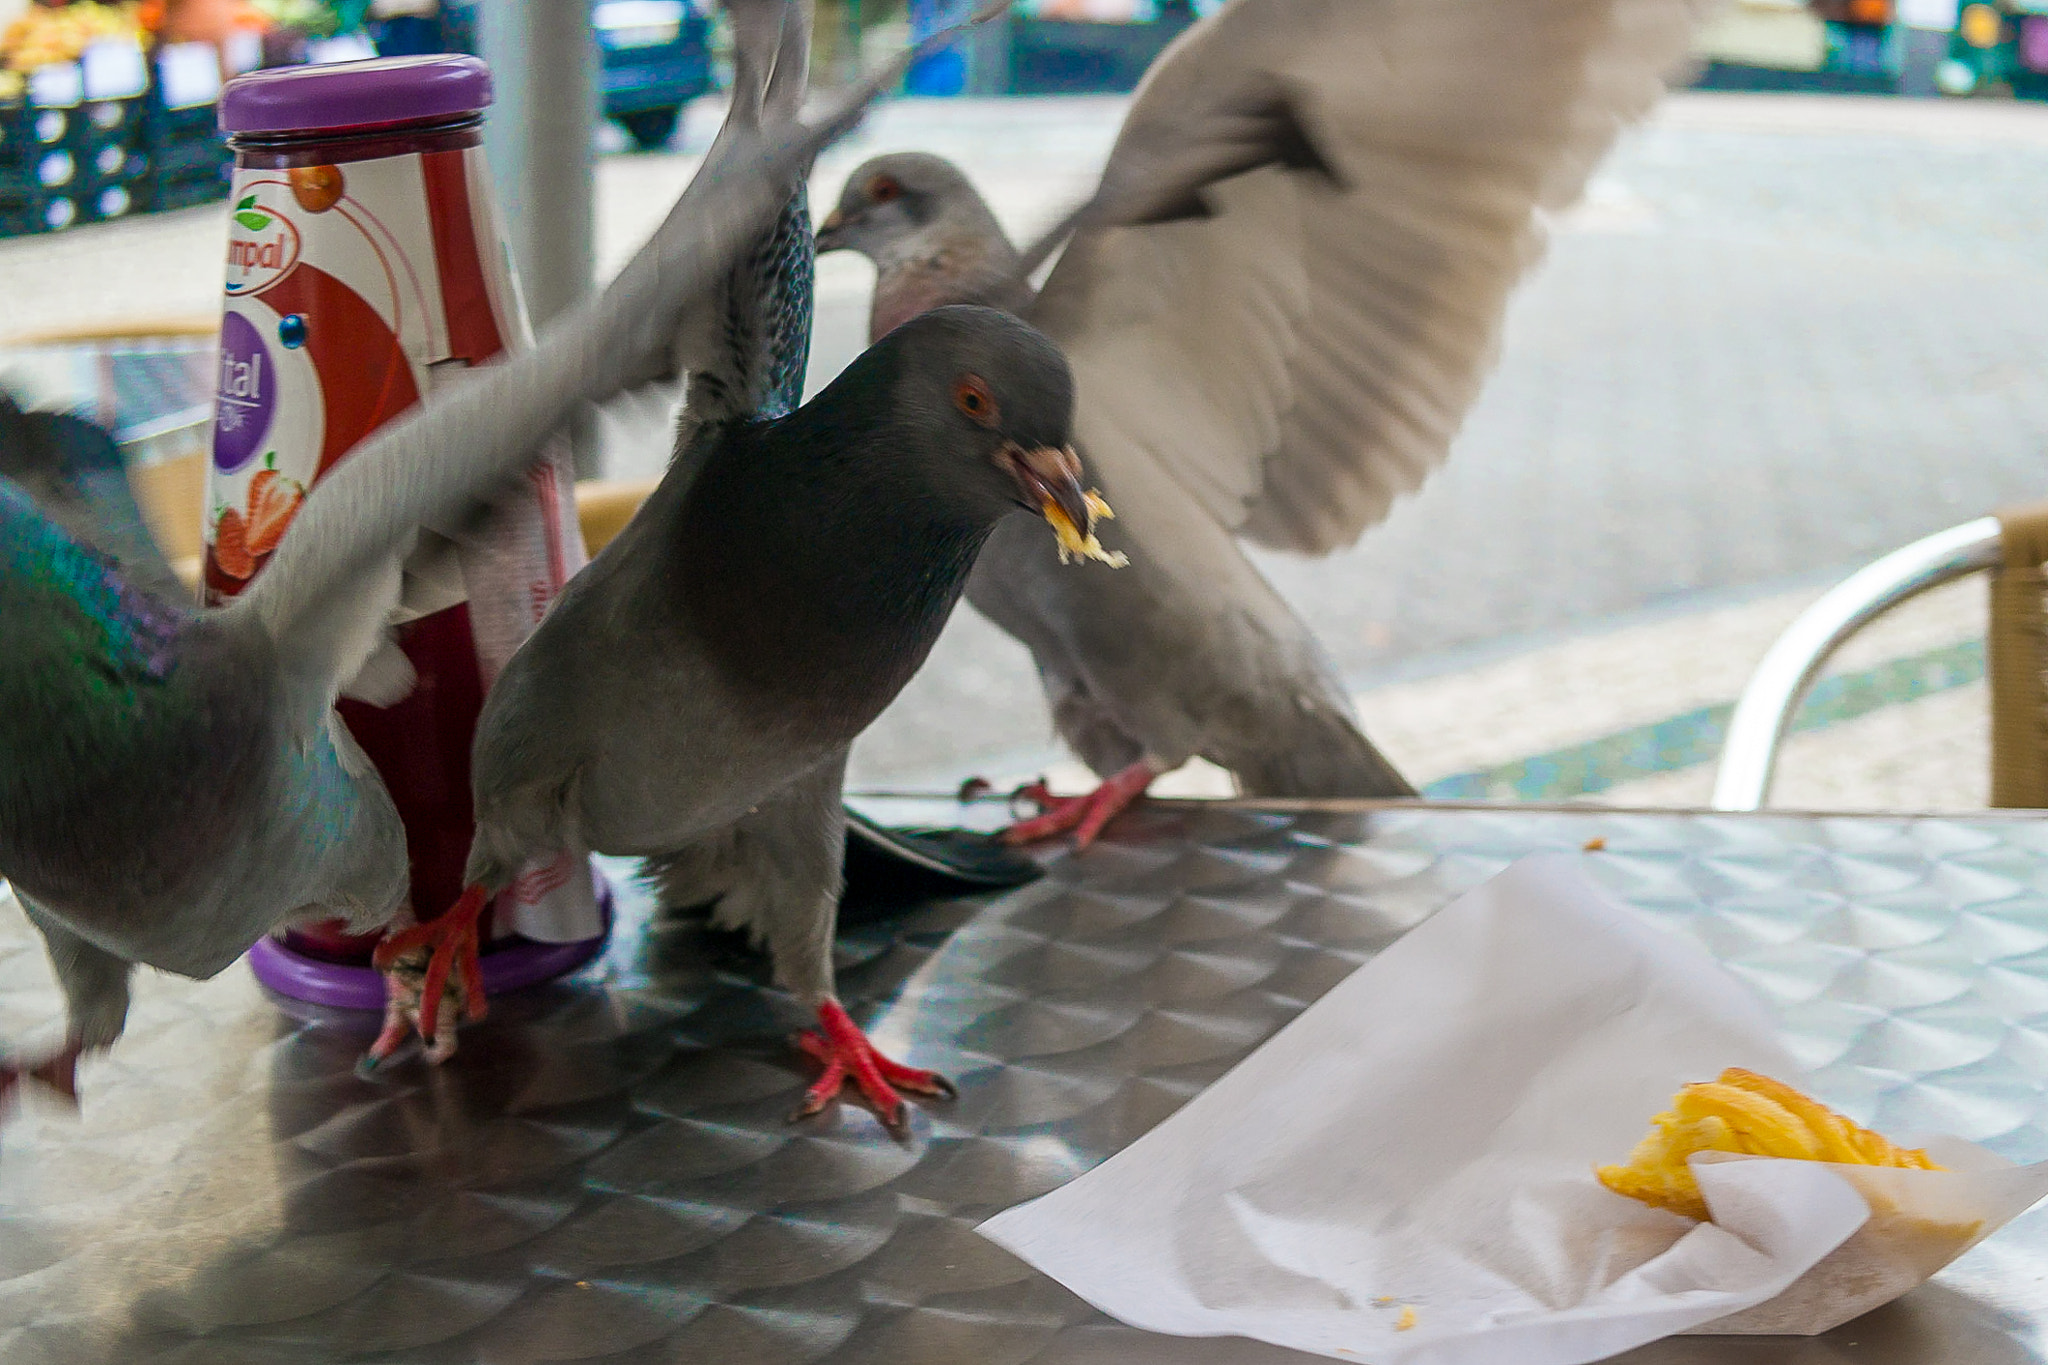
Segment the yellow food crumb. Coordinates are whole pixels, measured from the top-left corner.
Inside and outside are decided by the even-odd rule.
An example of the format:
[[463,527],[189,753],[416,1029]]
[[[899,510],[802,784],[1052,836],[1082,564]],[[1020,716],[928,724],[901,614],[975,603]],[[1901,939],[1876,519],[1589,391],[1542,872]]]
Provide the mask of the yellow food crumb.
[[1397,1301],[1393,1295],[1379,1297],[1374,1300],[1375,1304],[1381,1306],[1386,1306],[1391,1305]]
[[1397,1318],[1394,1330],[1399,1331],[1407,1331],[1413,1329],[1417,1324],[1418,1316],[1413,1306],[1404,1306]]
[[1626,1165],[1599,1166],[1595,1173],[1603,1185],[1627,1197],[1703,1221],[1710,1216],[1686,1158],[1696,1151],[1716,1151],[1860,1165],[1939,1170],[1923,1151],[1903,1149],[1779,1081],[1739,1068],[1728,1068],[1716,1081],[1686,1085],[1674,1098],[1671,1109],[1652,1118],[1651,1132],[1632,1151]]
[[1602,837],[1595,837],[1585,842],[1581,851],[1587,852],[1604,851],[1606,847],[1606,840]]
[[1055,530],[1058,540],[1061,563],[1066,564],[1077,558],[1098,560],[1112,567],[1124,567],[1129,560],[1123,553],[1106,551],[1093,531],[1097,520],[1113,520],[1116,515],[1097,490],[1089,490],[1083,494],[1088,516],[1087,528],[1078,528],[1057,503],[1047,499],[1042,505],[1042,514]]

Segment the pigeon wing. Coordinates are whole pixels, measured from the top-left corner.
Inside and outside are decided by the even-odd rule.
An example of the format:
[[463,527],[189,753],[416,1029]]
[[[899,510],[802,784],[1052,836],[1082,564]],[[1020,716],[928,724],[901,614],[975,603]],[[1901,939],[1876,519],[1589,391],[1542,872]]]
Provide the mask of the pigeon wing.
[[1110,490],[1131,461],[1155,461],[1224,525],[1270,547],[1320,554],[1350,543],[1441,462],[1493,359],[1508,293],[1540,253],[1542,212],[1568,207],[1625,124],[1651,108],[1710,0],[1235,0],[1170,46],[1142,84],[1095,195],[1060,228],[1074,233],[1030,317],[1068,350],[1080,385],[1078,434]]

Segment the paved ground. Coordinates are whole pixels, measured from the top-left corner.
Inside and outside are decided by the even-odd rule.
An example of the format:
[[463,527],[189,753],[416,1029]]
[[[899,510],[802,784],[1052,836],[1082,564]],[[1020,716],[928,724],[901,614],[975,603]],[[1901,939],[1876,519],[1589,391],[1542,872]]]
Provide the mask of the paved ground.
[[[2048,385],[2038,363],[2048,341],[2048,109],[2013,105],[1689,94],[1621,147],[1515,304],[1500,367],[1444,472],[1354,550],[1322,561],[1263,560],[1360,691],[1368,723],[1420,779],[1447,778],[1729,699],[1779,623],[1841,569],[1926,532],[2048,490]],[[979,767],[1010,774],[1049,761],[1047,722],[1023,651],[964,611],[925,672],[859,748],[854,776],[863,783],[934,783]],[[1094,100],[896,103],[821,166],[813,195],[829,201],[852,163],[878,150],[923,146],[962,159],[1018,231],[1053,218],[1106,152],[1122,102]],[[203,311],[215,307],[220,228],[205,209],[0,246],[0,284],[9,330],[103,315]],[[1822,784],[1800,801],[1868,805],[1945,792],[1938,804],[1979,800],[1981,751],[1963,760],[1982,706],[1965,687],[1801,738],[1790,755]],[[599,168],[601,274],[616,267],[687,177],[716,112],[703,109],[670,155],[608,157]],[[856,261],[824,262],[813,379],[829,375],[859,347],[867,274]],[[1610,788],[1607,799],[1694,800],[1706,779],[1700,769]],[[1941,607],[1941,640],[1900,643],[1908,652],[1958,640],[1977,629],[1974,597]],[[659,447],[615,438],[611,451],[620,473],[653,468]],[[1917,747],[1923,757],[1879,771],[1829,761]]]

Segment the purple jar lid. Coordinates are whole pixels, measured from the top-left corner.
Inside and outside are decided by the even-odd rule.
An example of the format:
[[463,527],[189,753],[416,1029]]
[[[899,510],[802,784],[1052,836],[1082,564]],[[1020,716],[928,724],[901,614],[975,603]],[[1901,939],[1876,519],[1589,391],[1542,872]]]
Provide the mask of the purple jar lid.
[[227,84],[219,104],[218,124],[226,134],[336,131],[439,119],[481,112],[493,101],[489,67],[475,56],[453,54],[375,59],[322,65],[273,68],[242,75]]

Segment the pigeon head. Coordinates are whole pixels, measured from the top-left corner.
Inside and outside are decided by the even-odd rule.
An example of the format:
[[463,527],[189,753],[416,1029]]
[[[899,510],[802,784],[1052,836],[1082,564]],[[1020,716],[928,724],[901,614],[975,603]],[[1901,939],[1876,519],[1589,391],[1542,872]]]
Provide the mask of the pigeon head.
[[1018,506],[1056,522],[1055,511],[1081,527],[1089,523],[1089,503],[1081,485],[1081,464],[1072,447],[1073,381],[1066,359],[1052,340],[1012,315],[980,306],[956,305],[930,311],[897,328],[851,366],[845,378],[864,388],[877,377],[890,391],[889,411],[899,425],[901,458],[915,464],[918,481],[980,520],[992,521]]
[[820,252],[851,248],[883,266],[930,235],[943,235],[952,227],[977,231],[994,225],[985,204],[961,171],[943,158],[923,153],[895,153],[874,158],[857,167],[844,186],[838,204],[818,227],[815,244]]

